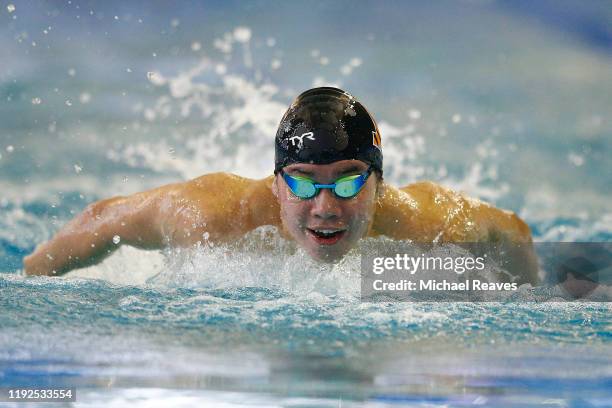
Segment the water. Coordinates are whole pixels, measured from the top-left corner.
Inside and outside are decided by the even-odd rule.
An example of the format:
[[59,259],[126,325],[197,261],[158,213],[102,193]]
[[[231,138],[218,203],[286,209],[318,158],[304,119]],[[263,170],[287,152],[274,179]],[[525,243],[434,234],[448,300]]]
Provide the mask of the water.
[[[346,88],[362,100],[379,121],[384,144],[386,181],[398,185],[429,178],[520,213],[540,241],[611,241],[609,108],[612,100],[610,9],[599,3],[554,2],[443,2],[430,5],[414,3],[233,3],[221,2],[142,5],[113,2],[98,5],[76,2],[13,2],[0,8],[0,256],[0,385],[77,386],[78,405],[85,406],[246,406],[370,407],[403,406],[530,406],[543,403],[561,406],[612,406],[611,319],[609,303],[360,303],[357,252],[333,267],[316,266],[303,253],[266,230],[249,235],[241,252],[226,247],[202,248],[194,252],[143,252],[124,247],[101,265],[73,273],[70,279],[22,278],[22,258],[92,200],[129,193],[215,171],[229,171],[253,178],[269,175],[273,164],[272,136],[285,107],[296,94],[312,85],[335,84]],[[525,287],[525,299],[549,300],[555,295]]]

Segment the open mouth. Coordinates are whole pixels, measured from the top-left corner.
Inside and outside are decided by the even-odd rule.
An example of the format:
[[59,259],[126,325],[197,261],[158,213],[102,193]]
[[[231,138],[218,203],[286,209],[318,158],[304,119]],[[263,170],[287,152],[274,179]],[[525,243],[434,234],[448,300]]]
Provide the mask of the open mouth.
[[333,229],[307,229],[309,235],[318,243],[322,245],[332,245],[338,242],[345,234],[347,230]]

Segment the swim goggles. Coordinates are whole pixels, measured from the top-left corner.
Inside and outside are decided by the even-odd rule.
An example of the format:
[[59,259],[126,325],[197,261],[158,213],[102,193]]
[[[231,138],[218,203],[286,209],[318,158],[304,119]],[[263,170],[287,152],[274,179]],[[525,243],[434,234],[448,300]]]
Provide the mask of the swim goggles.
[[354,197],[361,191],[373,169],[371,165],[364,173],[360,174],[343,177],[337,180],[332,184],[318,184],[308,178],[286,174],[283,170],[280,170],[281,175],[294,195],[302,199],[310,199],[316,196],[321,189],[331,189],[337,197],[346,199]]

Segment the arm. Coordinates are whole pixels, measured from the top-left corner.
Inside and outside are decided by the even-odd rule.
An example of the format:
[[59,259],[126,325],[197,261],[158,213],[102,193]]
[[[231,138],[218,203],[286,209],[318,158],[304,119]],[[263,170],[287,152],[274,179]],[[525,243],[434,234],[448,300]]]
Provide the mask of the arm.
[[[87,206],[83,212],[68,223],[49,241],[38,246],[32,254],[24,258],[25,273],[29,275],[60,275],[72,269],[90,266],[102,260],[123,244],[131,245],[141,248],[159,248],[164,244],[159,214],[160,190],[141,193],[128,197],[117,197],[96,202]],[[113,241],[113,236],[120,236],[120,241],[116,245]]]
[[407,239],[417,242],[444,242],[461,244],[476,243],[490,243],[495,245],[503,255],[498,257],[498,261],[503,261],[505,269],[520,277],[519,283],[537,283],[537,259],[533,247],[530,229],[525,222],[512,212],[499,209],[481,201],[469,198],[431,182],[419,182],[400,189],[385,185],[384,195],[380,201],[374,225],[375,233],[383,234],[395,239]]
[[[169,185],[127,197],[117,197],[91,204],[81,214],[71,221],[48,242],[41,245],[32,254],[24,259],[25,273],[31,275],[60,275],[74,269],[96,264],[109,255],[121,245],[129,245],[144,249],[158,249],[168,245],[177,246],[190,246],[202,241],[227,242],[262,224],[279,225],[277,203],[270,189],[271,178],[256,181],[225,173],[214,173],[197,178],[189,182]],[[112,242],[115,235],[120,237],[119,243]]]

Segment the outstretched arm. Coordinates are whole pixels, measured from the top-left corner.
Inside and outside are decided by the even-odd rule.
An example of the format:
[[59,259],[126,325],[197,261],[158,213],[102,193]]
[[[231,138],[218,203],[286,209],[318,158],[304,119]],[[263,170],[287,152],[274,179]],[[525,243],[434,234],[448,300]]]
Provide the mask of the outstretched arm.
[[259,226],[267,224],[280,225],[278,205],[270,189],[272,178],[255,181],[226,173],[212,173],[184,183],[174,184],[126,197],[116,197],[91,204],[81,214],[71,221],[48,242],[41,245],[32,254],[24,259],[25,273],[31,275],[60,275],[74,269],[96,264],[109,255],[121,245],[125,244],[144,249],[158,249],[168,245],[177,246],[188,246],[207,240],[213,242],[225,242],[230,241]]
[[96,202],[87,206],[85,210],[66,225],[49,241],[38,246],[32,254],[24,258],[25,273],[29,275],[60,275],[72,269],[89,266],[101,261],[121,245],[126,244],[141,248],[160,248],[163,244],[160,211],[161,196],[159,189],[126,197],[117,197]]

